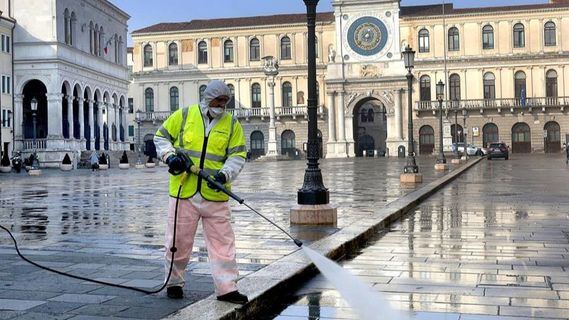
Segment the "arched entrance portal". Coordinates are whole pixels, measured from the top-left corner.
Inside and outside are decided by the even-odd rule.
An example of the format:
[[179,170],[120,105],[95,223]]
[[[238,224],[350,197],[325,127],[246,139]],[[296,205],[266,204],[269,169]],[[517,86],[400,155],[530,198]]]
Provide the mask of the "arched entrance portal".
[[36,116],[36,139],[45,139],[48,133],[47,100],[47,88],[40,80],[31,80],[24,86],[22,94],[23,94],[23,108],[22,112],[23,120],[23,139],[33,139],[33,116],[31,108],[31,101],[34,97],[38,102]]
[[376,150],[381,155],[385,154],[386,149],[387,127],[387,123],[385,107],[382,102],[374,98],[368,98],[359,102],[354,109],[353,122],[355,147],[354,151],[357,157],[363,156],[363,151],[366,150],[366,155],[373,155]]
[[530,127],[525,123],[521,122],[514,125],[512,129],[512,153],[531,153],[531,140]]
[[560,127],[558,123],[554,121],[551,121],[546,123],[544,127],[545,135],[544,139],[545,153],[557,153],[561,151]]

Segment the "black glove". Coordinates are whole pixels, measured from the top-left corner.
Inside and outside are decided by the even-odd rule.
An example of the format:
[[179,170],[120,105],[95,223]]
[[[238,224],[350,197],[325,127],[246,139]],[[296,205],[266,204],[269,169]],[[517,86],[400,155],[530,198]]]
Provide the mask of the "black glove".
[[191,160],[186,154],[179,152],[174,155],[171,155],[167,158],[166,163],[169,167],[169,173],[173,175],[178,175],[188,170],[193,164]]
[[[212,177],[213,179],[214,180],[222,185],[226,183],[227,181],[225,174],[221,172],[219,172]],[[209,180],[207,184],[209,188],[210,188],[217,191],[217,192],[222,191],[218,188],[212,183],[209,182]]]

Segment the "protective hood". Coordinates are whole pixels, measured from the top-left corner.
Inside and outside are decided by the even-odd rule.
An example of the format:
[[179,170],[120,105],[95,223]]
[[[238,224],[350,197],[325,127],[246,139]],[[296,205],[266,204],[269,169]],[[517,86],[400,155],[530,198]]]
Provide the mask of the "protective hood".
[[203,97],[200,103],[200,107],[204,115],[207,110],[209,105],[212,100],[220,96],[224,96],[231,97],[231,93],[229,87],[223,82],[219,80],[212,80],[207,86],[203,94]]

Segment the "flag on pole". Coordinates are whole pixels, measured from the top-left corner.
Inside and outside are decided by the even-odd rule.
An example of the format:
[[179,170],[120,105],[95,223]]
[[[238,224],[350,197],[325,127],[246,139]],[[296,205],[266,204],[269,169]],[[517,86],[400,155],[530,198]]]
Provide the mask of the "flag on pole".
[[111,44],[112,40],[114,37],[114,35],[110,37],[106,43],[104,48],[103,49],[103,50],[106,56],[107,53],[108,55],[108,49]]

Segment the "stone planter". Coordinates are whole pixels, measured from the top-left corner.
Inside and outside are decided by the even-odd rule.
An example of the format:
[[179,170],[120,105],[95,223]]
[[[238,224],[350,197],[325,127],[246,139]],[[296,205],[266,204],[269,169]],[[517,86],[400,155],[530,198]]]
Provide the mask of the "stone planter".
[[153,168],[157,165],[153,162],[148,162],[145,164],[146,168]]
[[99,166],[99,170],[107,170],[109,168],[108,164],[100,164]]
[[0,173],[7,173],[11,172],[11,168],[12,170],[11,166],[0,166]]
[[71,171],[73,169],[73,165],[71,164],[62,164],[64,163],[60,164],[60,169],[63,171]]
[[130,166],[129,163],[119,163],[119,168],[122,169],[129,169]]

